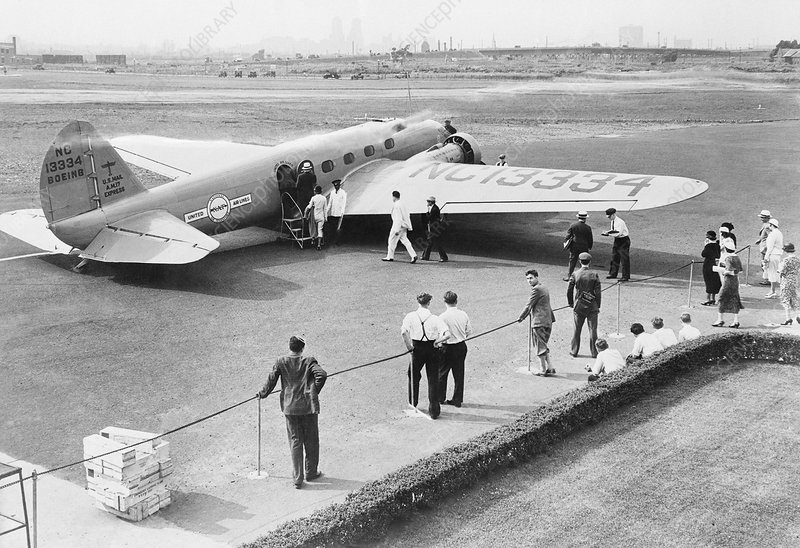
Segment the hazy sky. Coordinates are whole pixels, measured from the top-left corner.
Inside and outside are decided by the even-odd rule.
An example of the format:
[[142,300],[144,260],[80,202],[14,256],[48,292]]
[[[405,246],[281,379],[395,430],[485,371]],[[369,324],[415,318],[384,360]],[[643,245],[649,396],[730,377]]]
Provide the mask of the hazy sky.
[[295,39],[323,40],[330,38],[333,18],[340,17],[345,38],[355,17],[361,20],[365,48],[378,43],[389,34],[394,42],[430,39],[432,44],[452,38],[455,47],[463,40],[463,47],[490,47],[494,34],[498,47],[559,45],[600,43],[618,45],[618,27],[630,24],[644,26],[644,41],[654,45],[658,34],[672,46],[673,38],[692,39],[694,47],[707,47],[711,38],[715,47],[746,47],[755,43],[774,44],[780,39],[800,39],[800,1],[796,0],[657,0],[542,0],[538,1],[486,0],[308,0],[196,0],[190,1],[146,0],[59,0],[3,0],[0,42],[18,36],[21,54],[34,47],[95,46],[118,45],[133,48],[142,45],[157,49],[166,40],[174,41],[176,50],[190,46],[190,37],[206,36],[204,47],[215,51],[258,42],[266,37],[289,36]]

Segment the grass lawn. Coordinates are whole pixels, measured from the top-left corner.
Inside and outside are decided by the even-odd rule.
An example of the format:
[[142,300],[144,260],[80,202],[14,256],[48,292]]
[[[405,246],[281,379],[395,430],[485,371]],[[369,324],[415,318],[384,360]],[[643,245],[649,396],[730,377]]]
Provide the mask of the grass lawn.
[[800,516],[796,494],[800,488],[800,463],[795,459],[800,449],[800,394],[796,389],[800,368],[755,362],[737,366],[733,370],[713,367],[684,377],[593,427],[553,447],[549,453],[504,474],[484,480],[479,486],[390,528],[387,538],[376,546],[410,547],[425,546],[793,546],[800,544]]

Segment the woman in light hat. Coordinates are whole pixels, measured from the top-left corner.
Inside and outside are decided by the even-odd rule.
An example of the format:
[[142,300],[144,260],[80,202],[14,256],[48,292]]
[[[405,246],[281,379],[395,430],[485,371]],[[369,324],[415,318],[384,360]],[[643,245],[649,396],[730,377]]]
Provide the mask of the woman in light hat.
[[716,295],[719,293],[722,283],[721,277],[714,269],[720,257],[720,246],[716,234],[712,229],[706,232],[705,246],[700,255],[704,258],[702,271],[707,295],[707,301],[700,304],[707,306],[712,306],[716,304]]
[[795,254],[795,247],[793,243],[788,243],[782,247],[785,255],[781,262],[779,267],[780,279],[780,300],[785,310],[786,316],[786,320],[780,325],[791,325],[794,317],[800,325],[800,259]]
[[742,264],[740,258],[733,252],[735,251],[733,241],[729,238],[722,241],[724,242],[722,251],[725,255],[718,266],[713,268],[720,273],[723,279],[722,286],[718,300],[718,320],[711,325],[715,327],[720,327],[725,324],[723,314],[728,313],[733,313],[733,322],[728,327],[737,328],[740,326],[738,318],[739,311],[744,308],[741,302],[739,291],[738,273],[742,271]]
[[778,296],[778,292],[780,281],[780,277],[778,273],[780,262],[783,255],[783,245],[784,247],[783,235],[779,228],[779,221],[772,217],[769,221],[770,228],[766,243],[766,247],[764,259],[767,278],[770,283],[770,292],[764,297],[769,298],[774,298]]

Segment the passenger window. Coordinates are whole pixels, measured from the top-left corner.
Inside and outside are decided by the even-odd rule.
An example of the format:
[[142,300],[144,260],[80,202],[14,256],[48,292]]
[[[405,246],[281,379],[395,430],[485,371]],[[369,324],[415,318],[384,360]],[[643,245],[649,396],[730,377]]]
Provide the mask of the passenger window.
[[350,153],[346,153],[343,158],[344,162],[346,165],[350,164],[354,162],[354,154]]
[[321,168],[324,173],[328,173],[334,169],[334,162],[330,160],[327,160],[323,162],[322,161]]
[[394,147],[395,145],[394,141],[391,137],[384,142],[384,147],[388,150]]
[[364,148],[364,155],[368,157],[374,155],[375,151],[375,150],[374,146],[370,145],[369,145]]

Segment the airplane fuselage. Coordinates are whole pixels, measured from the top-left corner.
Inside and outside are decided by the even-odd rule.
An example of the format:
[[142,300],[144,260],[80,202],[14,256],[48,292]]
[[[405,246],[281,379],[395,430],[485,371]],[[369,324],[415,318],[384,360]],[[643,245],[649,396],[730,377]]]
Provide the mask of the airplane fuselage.
[[157,210],[166,211],[204,233],[213,235],[253,225],[273,222],[279,219],[281,209],[278,170],[282,165],[294,170],[301,161],[309,160],[313,163],[318,184],[327,192],[335,179],[343,179],[347,173],[371,161],[381,159],[405,160],[443,141],[448,134],[439,123],[429,120],[405,127],[399,127],[391,122],[371,122],[321,135],[314,135],[265,149],[263,156],[238,164],[232,159],[213,171],[189,175],[124,199],[104,205],[101,196],[98,208],[51,223],[50,228],[60,240],[83,250],[103,228],[142,212]]

